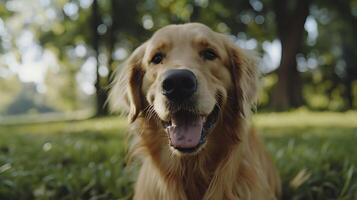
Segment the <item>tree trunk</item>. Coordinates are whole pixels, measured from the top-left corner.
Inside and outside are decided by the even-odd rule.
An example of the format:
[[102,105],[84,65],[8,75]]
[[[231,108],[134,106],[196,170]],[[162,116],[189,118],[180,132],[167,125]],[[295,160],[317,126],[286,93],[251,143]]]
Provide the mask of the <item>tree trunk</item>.
[[98,2],[97,0],[93,0],[92,7],[92,35],[93,33],[92,43],[95,54],[96,60],[96,81],[95,85],[96,91],[96,116],[103,116],[108,114],[108,107],[106,104],[107,96],[107,90],[102,86],[101,81],[102,83],[101,78],[99,72],[99,67],[100,65],[98,57],[99,57],[99,50],[100,36],[97,30],[97,29],[101,22],[101,18],[100,16]]
[[344,21],[348,23],[350,27],[346,26],[348,29],[344,29],[339,33],[344,36],[342,38],[342,51],[343,55],[342,55],[346,65],[345,70],[345,75],[342,79],[343,83],[345,87],[345,90],[343,94],[344,99],[346,99],[345,110],[354,108],[354,100],[355,98],[353,94],[353,83],[357,78],[357,55],[355,47],[354,39],[357,34],[357,28],[355,25],[357,22],[357,18],[352,14],[350,6],[348,1],[342,1],[337,4],[331,0],[328,2],[332,8],[336,9],[342,17]]
[[274,10],[276,15],[278,36],[281,42],[282,48],[282,54],[280,65],[277,70],[278,82],[272,93],[271,104],[272,108],[279,110],[285,110],[291,107],[297,107],[303,105],[302,88],[302,83],[300,75],[297,69],[296,55],[300,50],[304,33],[304,25],[309,12],[309,0],[297,0],[293,2],[284,0],[276,0],[274,3]]
[[345,86],[343,96],[346,101],[345,107],[346,111],[348,109],[352,109],[354,105],[353,84],[354,79],[356,79],[357,73],[357,65],[355,60],[356,56],[356,55],[353,50],[353,47],[351,47],[352,44],[346,42],[348,41],[344,41],[342,47],[343,58],[346,64],[344,76],[342,78],[344,86]]
[[190,22],[197,22],[199,19],[201,8],[198,4],[197,6],[197,2],[196,4],[194,0],[192,3],[193,8],[190,18]]
[[107,62],[109,72],[108,76],[108,80],[107,84],[109,85],[112,81],[113,75],[115,68],[113,65],[114,61],[113,58],[113,54],[115,50],[115,45],[117,40],[117,36],[118,22],[120,16],[118,16],[118,13],[116,9],[118,5],[117,4],[117,0],[111,0],[111,16],[112,22],[111,26],[108,31],[109,31],[108,44],[108,64]]

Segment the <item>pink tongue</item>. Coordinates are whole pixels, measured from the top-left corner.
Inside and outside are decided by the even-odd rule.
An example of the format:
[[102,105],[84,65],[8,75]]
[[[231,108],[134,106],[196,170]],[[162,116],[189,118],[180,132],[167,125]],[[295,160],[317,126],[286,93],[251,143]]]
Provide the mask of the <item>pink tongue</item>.
[[173,119],[172,123],[173,125],[168,127],[167,130],[169,134],[171,143],[171,145],[177,148],[191,148],[195,147],[199,144],[204,121],[203,120],[203,119],[199,117],[199,118],[189,124],[177,124]]

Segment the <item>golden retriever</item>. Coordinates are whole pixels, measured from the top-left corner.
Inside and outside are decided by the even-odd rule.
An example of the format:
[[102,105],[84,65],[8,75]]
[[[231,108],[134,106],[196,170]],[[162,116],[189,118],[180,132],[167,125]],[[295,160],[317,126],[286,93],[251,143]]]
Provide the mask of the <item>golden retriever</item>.
[[227,36],[213,31],[205,25],[197,23],[189,23],[178,25],[170,25],[160,29],[152,37],[133,52],[114,81],[110,96],[110,104],[112,109],[126,111],[133,128],[134,138],[133,153],[142,155],[142,166],[135,186],[134,199],[139,200],[196,200],[203,199],[208,200],[239,199],[243,200],[254,199],[278,199],[280,194],[280,179],[270,158],[250,124],[251,109],[256,103],[258,85],[257,60],[254,55],[238,47]]

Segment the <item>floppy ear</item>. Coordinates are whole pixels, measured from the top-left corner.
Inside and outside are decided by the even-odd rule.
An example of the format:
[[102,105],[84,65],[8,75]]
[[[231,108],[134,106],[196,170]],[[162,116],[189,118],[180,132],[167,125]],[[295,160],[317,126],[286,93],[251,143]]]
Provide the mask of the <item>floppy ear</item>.
[[146,45],[145,43],[137,48],[131,55],[124,63],[121,70],[116,73],[115,78],[113,82],[109,97],[109,104],[111,111],[116,112],[121,111],[127,114],[129,119],[130,123],[136,119],[143,108],[143,99],[141,91],[142,80],[143,78],[144,72],[141,66],[143,57],[145,52]]
[[249,116],[252,108],[256,106],[258,94],[258,82],[259,78],[258,67],[259,60],[255,52],[241,49],[231,42],[230,43],[228,48],[230,59],[230,65],[234,90],[237,103],[237,111],[244,117]]

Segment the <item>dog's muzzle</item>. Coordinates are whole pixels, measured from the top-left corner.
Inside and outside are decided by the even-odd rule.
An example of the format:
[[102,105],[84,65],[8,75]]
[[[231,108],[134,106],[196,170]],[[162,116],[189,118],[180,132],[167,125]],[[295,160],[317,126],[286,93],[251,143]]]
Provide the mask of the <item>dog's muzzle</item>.
[[163,121],[164,128],[168,134],[170,146],[183,153],[192,153],[199,149],[199,147],[205,143],[207,134],[215,123],[218,115],[218,109],[214,109],[209,115],[202,116],[196,109],[194,98],[192,98],[197,91],[197,86],[198,82],[196,76],[192,71],[185,69],[172,69],[165,72],[162,79],[162,94],[167,98],[170,112],[170,119],[167,121]]

